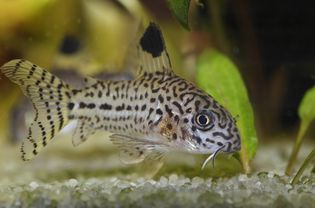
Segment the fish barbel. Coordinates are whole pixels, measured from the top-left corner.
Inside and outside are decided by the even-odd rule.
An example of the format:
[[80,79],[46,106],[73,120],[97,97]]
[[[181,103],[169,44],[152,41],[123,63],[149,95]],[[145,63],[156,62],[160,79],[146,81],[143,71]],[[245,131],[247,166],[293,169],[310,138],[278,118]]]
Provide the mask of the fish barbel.
[[12,60],[1,67],[2,73],[21,88],[24,94],[32,101],[35,112],[35,118],[29,128],[28,137],[22,142],[21,151],[23,160],[30,160],[42,150],[69,121],[77,119],[77,125],[72,140],[73,145],[76,146],[80,144],[97,131],[102,130],[111,132],[111,141],[119,147],[122,161],[126,163],[136,163],[148,159],[161,159],[165,152],[174,151],[181,151],[199,154],[213,154],[207,159],[214,159],[218,151],[229,153],[241,150],[241,143],[239,133],[234,119],[229,112],[209,95],[191,83],[178,76],[173,72],[162,34],[158,26],[151,22],[139,40],[137,47],[137,54],[139,59],[138,74],[134,80],[112,81],[103,81],[88,77],[85,81],[86,85],[81,89],[75,89],[47,71],[26,60]]

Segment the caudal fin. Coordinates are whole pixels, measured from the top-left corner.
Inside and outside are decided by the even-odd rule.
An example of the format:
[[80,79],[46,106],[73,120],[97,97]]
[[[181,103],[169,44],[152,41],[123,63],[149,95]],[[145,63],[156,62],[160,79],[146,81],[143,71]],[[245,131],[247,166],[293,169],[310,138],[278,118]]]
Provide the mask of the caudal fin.
[[23,142],[21,147],[22,159],[26,161],[31,159],[39,153],[47,144],[68,122],[68,110],[67,106],[71,97],[69,86],[52,74],[30,62],[25,60],[17,59],[4,64],[1,68],[2,73],[21,88],[24,94],[29,97],[34,107],[35,113],[35,117],[29,128],[28,136]]

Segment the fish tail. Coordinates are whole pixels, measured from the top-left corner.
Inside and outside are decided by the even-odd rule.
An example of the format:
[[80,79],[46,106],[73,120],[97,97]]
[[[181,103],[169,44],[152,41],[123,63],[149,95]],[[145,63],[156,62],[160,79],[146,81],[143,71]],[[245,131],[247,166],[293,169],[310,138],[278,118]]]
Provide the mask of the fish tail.
[[69,121],[68,116],[69,115],[68,104],[71,98],[71,91],[69,86],[61,80],[47,71],[26,60],[16,59],[4,64],[1,68],[2,73],[12,81],[18,85],[26,96],[31,100],[35,111],[35,117],[29,128],[27,138],[23,142],[21,147],[22,159],[26,161],[31,159],[39,153],[47,144]]

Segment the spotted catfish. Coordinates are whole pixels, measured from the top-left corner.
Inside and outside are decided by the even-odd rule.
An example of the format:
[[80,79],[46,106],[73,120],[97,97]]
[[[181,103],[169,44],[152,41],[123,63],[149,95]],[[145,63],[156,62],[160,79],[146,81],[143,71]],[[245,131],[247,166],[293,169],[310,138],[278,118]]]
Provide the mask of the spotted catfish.
[[77,119],[77,125],[72,139],[74,147],[79,145],[98,130],[104,130],[113,133],[110,137],[112,142],[119,146],[121,158],[125,163],[136,163],[148,159],[161,159],[165,152],[178,151],[200,154],[210,154],[204,164],[221,152],[231,153],[240,150],[241,146],[239,133],[234,119],[228,111],[202,90],[198,89],[195,85],[174,74],[160,29],[156,24],[150,23],[139,40],[137,47],[138,63],[138,75],[134,80],[114,81],[103,81],[90,78],[86,78],[86,86],[81,89],[75,89],[45,70],[25,60],[12,60],[1,67],[2,72],[13,82],[19,85],[25,95],[29,97],[33,104],[35,111],[35,118],[29,128],[28,136],[21,146],[22,160],[30,160],[44,148],[69,121]]

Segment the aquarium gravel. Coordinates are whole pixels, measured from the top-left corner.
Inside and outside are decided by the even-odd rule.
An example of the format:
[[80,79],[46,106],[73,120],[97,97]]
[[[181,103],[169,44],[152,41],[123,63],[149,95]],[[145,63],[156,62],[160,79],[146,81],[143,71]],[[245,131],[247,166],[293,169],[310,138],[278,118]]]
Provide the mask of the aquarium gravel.
[[167,177],[162,176],[157,180],[148,180],[141,178],[132,181],[115,177],[95,178],[91,178],[84,180],[70,179],[65,181],[48,183],[31,182],[20,186],[11,186],[9,185],[0,187],[0,207],[129,207],[131,206],[144,207],[215,207],[219,206],[230,207],[313,207],[315,203],[315,177],[307,179],[295,186],[289,185],[287,177],[265,172],[262,172],[248,176],[243,174],[231,178],[215,179],[204,179],[197,177],[190,179],[186,177],[173,174]]
[[[223,176],[217,177],[201,176],[206,172],[213,173],[222,163],[218,157],[214,170],[210,164],[205,170],[201,171],[202,160],[194,160],[196,156],[192,157],[176,156],[177,160],[168,161],[160,172],[151,179],[146,178],[141,168],[137,165],[133,168],[119,163],[118,154],[108,143],[103,144],[103,140],[95,140],[84,147],[72,148],[70,141],[64,140],[59,140],[45,153],[37,159],[30,162],[22,162],[19,157],[17,146],[1,146],[0,157],[0,207],[117,207],[246,207],[314,207],[315,201],[315,175],[309,167],[297,185],[289,185],[292,178],[284,175],[284,170],[291,146],[287,144],[274,142],[260,147],[253,163],[255,169],[253,174],[248,175],[235,173],[231,176]],[[299,165],[314,145],[311,143],[303,146],[298,159]]]

